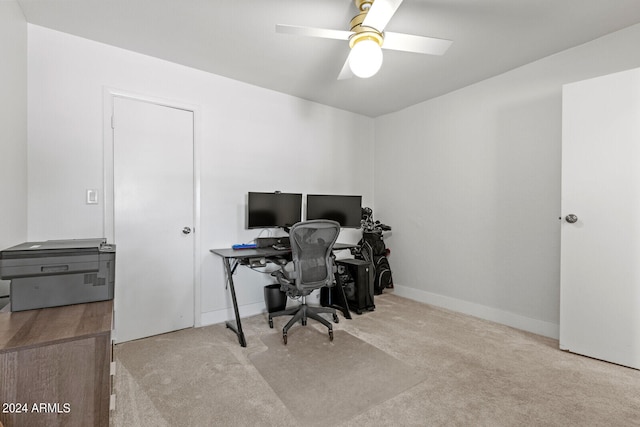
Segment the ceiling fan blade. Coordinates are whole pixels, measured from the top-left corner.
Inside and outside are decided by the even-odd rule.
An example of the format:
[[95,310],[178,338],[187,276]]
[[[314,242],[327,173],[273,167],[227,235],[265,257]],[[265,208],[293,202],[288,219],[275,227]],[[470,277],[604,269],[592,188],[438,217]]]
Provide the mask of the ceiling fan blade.
[[403,0],[375,0],[367,13],[367,14],[362,24],[364,26],[371,27],[381,32],[383,31],[389,21],[395,13]]
[[351,70],[349,63],[349,57],[351,54],[351,50],[339,74],[337,79],[340,80],[350,79],[351,78],[355,76]]
[[303,36],[325,38],[343,40],[348,40],[350,35],[353,34],[350,31],[336,30],[315,28],[281,24],[276,24],[276,32],[286,34],[300,35]]
[[442,55],[446,52],[453,42],[449,40],[420,36],[399,33],[387,32],[384,35],[383,49],[387,49],[426,54],[437,55]]

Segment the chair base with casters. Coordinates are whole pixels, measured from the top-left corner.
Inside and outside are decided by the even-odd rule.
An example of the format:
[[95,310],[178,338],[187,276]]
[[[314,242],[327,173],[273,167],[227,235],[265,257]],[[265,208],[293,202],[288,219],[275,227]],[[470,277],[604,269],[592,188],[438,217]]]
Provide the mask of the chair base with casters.
[[339,320],[335,309],[328,307],[320,307],[310,306],[306,304],[306,296],[302,296],[301,303],[299,306],[292,308],[272,313],[269,313],[269,324],[270,328],[273,328],[273,317],[286,316],[294,315],[283,328],[283,339],[285,346],[287,343],[287,332],[297,321],[301,321],[302,325],[306,326],[308,317],[318,321],[327,327],[330,340],[333,341],[333,328],[331,323],[319,314],[322,313],[328,313],[333,315],[333,321],[338,324]]

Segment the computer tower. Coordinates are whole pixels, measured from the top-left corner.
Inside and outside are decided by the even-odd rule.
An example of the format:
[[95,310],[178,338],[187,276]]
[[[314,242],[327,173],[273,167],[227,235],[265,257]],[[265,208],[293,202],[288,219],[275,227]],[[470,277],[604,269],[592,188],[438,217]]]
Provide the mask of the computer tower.
[[355,311],[359,315],[366,311],[373,311],[375,308],[373,282],[371,279],[371,264],[367,261],[355,259],[342,259],[336,261],[338,271],[350,311]]

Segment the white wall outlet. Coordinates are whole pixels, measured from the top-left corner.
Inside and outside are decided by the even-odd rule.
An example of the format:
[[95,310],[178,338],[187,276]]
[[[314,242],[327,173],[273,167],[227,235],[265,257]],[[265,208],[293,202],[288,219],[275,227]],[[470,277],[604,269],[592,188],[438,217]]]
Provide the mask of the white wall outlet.
[[99,203],[98,198],[98,190],[96,189],[87,189],[86,192],[86,204],[97,204]]

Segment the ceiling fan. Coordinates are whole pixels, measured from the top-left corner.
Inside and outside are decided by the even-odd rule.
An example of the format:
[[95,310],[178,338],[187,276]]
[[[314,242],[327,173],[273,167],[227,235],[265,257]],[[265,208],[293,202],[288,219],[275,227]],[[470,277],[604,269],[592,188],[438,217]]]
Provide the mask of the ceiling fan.
[[280,24],[276,25],[276,32],[297,35],[344,40],[348,40],[351,50],[343,67],[338,76],[338,80],[350,78],[354,75],[363,78],[367,78],[375,75],[382,65],[383,56],[380,48],[434,55],[443,55],[451,45],[453,41],[429,37],[390,32],[384,32],[385,27],[397,10],[403,0],[353,0],[359,12],[350,22],[350,31],[306,27]]

